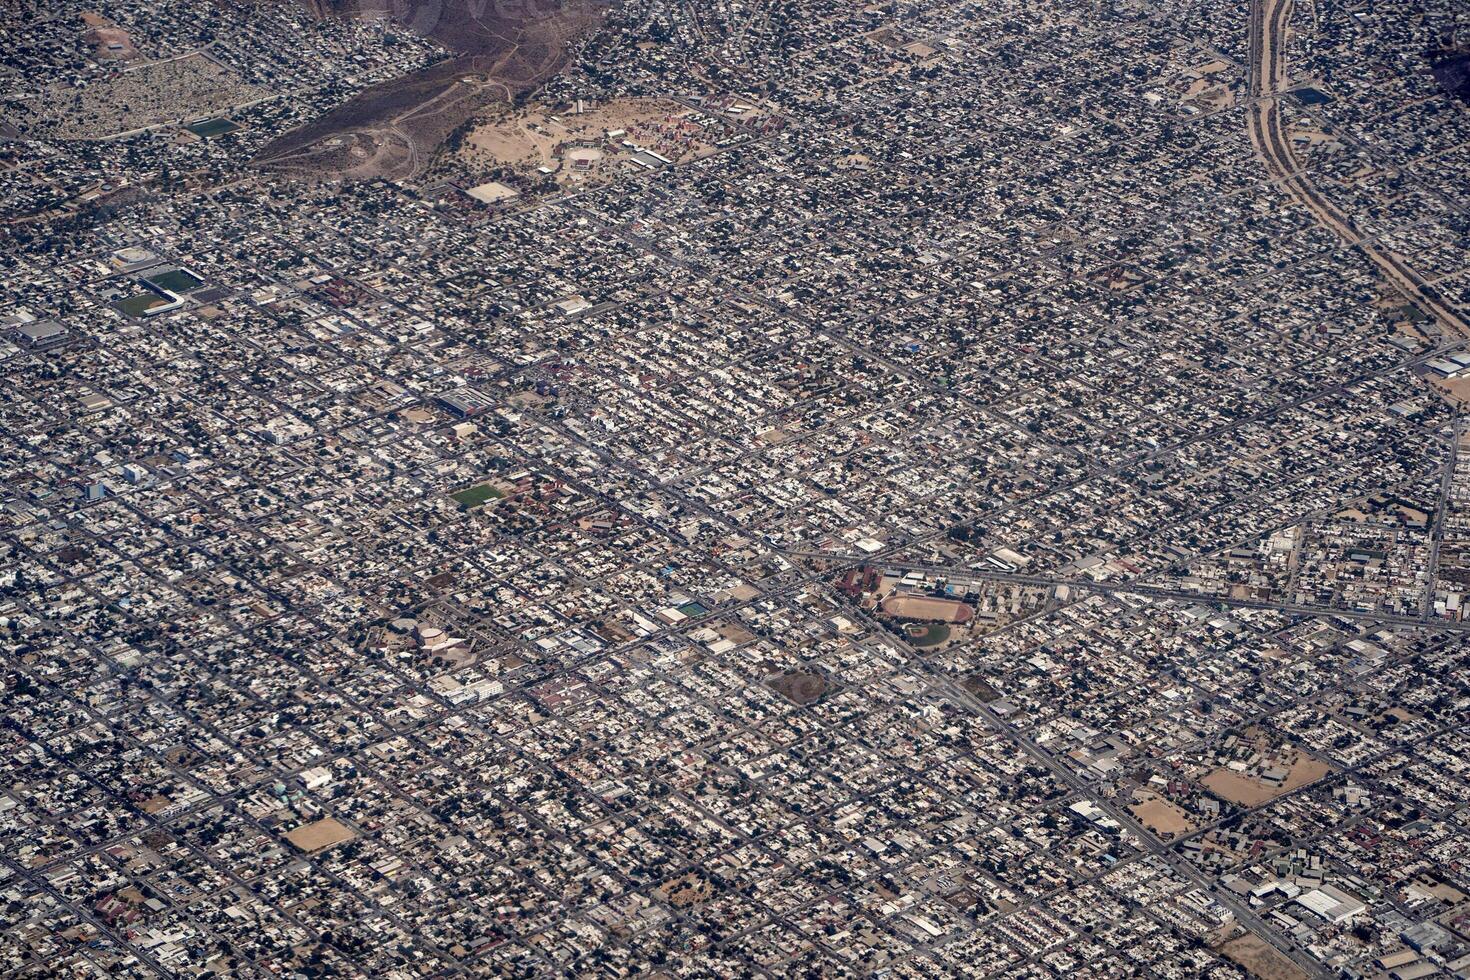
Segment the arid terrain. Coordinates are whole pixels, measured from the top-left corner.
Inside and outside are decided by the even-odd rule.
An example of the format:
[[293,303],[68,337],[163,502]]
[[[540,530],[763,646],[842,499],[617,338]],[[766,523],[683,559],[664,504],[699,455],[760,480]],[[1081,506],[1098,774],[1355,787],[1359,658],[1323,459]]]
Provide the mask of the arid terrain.
[[490,4],[482,0],[425,0],[404,5],[389,5],[380,1],[335,3],[310,1],[320,17],[394,18],[407,27],[444,45],[454,56],[412,74],[372,86],[306,126],[295,129],[267,145],[256,159],[257,165],[273,170],[354,179],[378,177],[403,178],[419,173],[439,145],[464,122],[496,100],[510,100],[552,76],[563,63],[569,43],[599,21],[602,7],[593,0],[553,4]]
[[454,149],[459,162],[472,172],[487,173],[502,165],[527,173],[540,167],[555,172],[558,183],[576,184],[605,177],[625,164],[635,149],[647,149],[674,163],[684,163],[713,153],[715,148],[705,128],[689,119],[693,111],[675,101],[660,99],[622,99],[565,113],[554,113],[542,106],[502,110],[502,114],[472,121],[467,135]]

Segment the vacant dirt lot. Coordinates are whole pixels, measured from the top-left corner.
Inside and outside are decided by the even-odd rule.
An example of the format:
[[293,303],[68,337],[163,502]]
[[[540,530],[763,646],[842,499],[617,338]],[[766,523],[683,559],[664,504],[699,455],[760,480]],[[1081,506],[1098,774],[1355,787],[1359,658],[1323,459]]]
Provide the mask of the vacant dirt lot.
[[1230,802],[1245,806],[1258,806],[1286,793],[1319,779],[1328,774],[1330,766],[1309,756],[1299,755],[1291,765],[1287,779],[1279,785],[1268,783],[1248,774],[1221,767],[1213,770],[1200,781],[1210,792]]
[[99,61],[122,61],[137,58],[139,54],[138,50],[130,36],[126,31],[113,27],[102,26],[89,29],[84,36],[84,41],[93,48],[93,57]]
[[690,872],[660,886],[658,890],[671,904],[678,908],[685,908],[707,900],[714,894],[714,887],[711,881],[700,872]]
[[807,672],[787,671],[766,681],[771,688],[798,705],[806,705],[816,702],[827,690],[827,681],[821,674]]
[[979,700],[987,704],[1000,698],[1000,692],[985,679],[978,675],[970,675],[961,682],[964,689]]
[[1222,954],[1261,980],[1305,980],[1305,972],[1253,933],[1246,932],[1221,944],[1218,948]]
[[299,827],[287,833],[286,838],[291,844],[306,853],[313,853],[352,839],[354,835],[352,830],[333,817],[324,817],[316,821]]
[[1168,800],[1160,797],[1155,797],[1135,804],[1130,807],[1131,812],[1148,829],[1162,838],[1167,839],[1185,834],[1194,829],[1194,825],[1184,810]]

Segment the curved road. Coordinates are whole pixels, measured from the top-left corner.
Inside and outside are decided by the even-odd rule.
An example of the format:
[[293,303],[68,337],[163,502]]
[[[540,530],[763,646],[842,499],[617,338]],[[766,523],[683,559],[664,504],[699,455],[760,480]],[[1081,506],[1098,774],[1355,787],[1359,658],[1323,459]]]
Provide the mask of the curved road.
[[1325,198],[1301,168],[1284,132],[1279,101],[1288,85],[1285,56],[1286,35],[1294,0],[1252,0],[1250,11],[1249,56],[1250,97],[1250,136],[1269,173],[1280,182],[1281,187],[1314,215],[1317,221],[1348,245],[1359,248],[1403,295],[1436,320],[1447,337],[1470,338],[1470,323],[1458,309],[1427,293],[1427,282],[1395,254],[1372,242],[1365,242],[1349,216]]

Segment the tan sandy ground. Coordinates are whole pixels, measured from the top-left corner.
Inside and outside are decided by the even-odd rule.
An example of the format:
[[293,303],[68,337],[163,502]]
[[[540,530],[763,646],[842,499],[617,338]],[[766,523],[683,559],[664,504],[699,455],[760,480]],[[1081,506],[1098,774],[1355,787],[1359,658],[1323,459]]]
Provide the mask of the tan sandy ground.
[[1328,774],[1330,768],[1325,762],[1300,754],[1291,766],[1286,780],[1279,786],[1273,786],[1251,776],[1222,767],[1211,772],[1200,781],[1204,786],[1217,796],[1230,802],[1245,806],[1258,806],[1284,794],[1319,779]]
[[972,608],[960,601],[914,595],[899,595],[883,600],[882,609],[884,613],[901,618],[945,622],[967,622],[973,614]]
[[324,817],[318,820],[294,829],[285,835],[287,840],[294,846],[306,853],[313,853],[352,839],[354,835],[352,830],[333,817]]
[[1252,933],[1247,932],[1222,944],[1219,948],[1219,952],[1261,980],[1305,980],[1307,974],[1263,940]]
[[1190,100],[1195,98],[1215,85],[1211,79],[1201,78],[1193,81],[1185,90],[1180,97],[1184,100]]
[[1289,135],[1293,140],[1306,143],[1312,146],[1317,146],[1337,141],[1336,137],[1317,128],[1313,127],[1300,126],[1290,128]]
[[498,181],[490,181],[470,188],[466,193],[471,197],[484,202],[489,203],[515,197],[519,194],[512,188]]
[[668,902],[678,908],[684,908],[706,900],[713,894],[713,887],[710,881],[698,874],[691,872],[660,886],[658,890]]
[[1147,829],[1165,838],[1175,837],[1195,829],[1195,825],[1184,810],[1168,800],[1158,796],[1130,806],[1131,812]]
[[100,61],[115,61],[130,60],[138,57],[139,51],[127,32],[112,26],[97,26],[85,31],[84,41],[93,47],[93,57]]
[[1429,386],[1453,403],[1460,406],[1470,404],[1470,377],[1461,377],[1446,379],[1429,379]]
[[1392,509],[1405,522],[1413,524],[1427,524],[1430,516],[1428,512],[1420,509],[1405,505],[1399,504]]
[[[657,130],[687,115],[689,110],[674,102],[657,99],[619,99],[587,110],[581,114],[552,114],[540,108],[519,112],[489,122],[475,129],[466,139],[459,156],[467,162],[482,165],[506,164],[529,168],[555,165],[555,149],[562,144],[579,140],[602,141],[608,131],[624,130],[629,138],[660,153],[673,148],[676,142]],[[696,144],[682,153],[664,153],[675,161],[699,155],[705,148]]]

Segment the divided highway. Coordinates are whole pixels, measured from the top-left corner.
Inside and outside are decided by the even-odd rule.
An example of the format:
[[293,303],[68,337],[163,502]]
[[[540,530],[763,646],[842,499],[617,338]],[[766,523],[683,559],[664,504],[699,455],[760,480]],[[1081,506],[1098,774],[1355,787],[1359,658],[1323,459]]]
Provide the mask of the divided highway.
[[1359,248],[1402,294],[1437,321],[1447,337],[1470,338],[1470,323],[1461,312],[1433,295],[1424,279],[1395,254],[1373,242],[1365,242],[1350,217],[1324,197],[1314,183],[1302,171],[1284,131],[1279,102],[1288,85],[1285,54],[1287,30],[1294,4],[1292,0],[1252,0],[1249,49],[1250,109],[1250,136],[1269,173],[1278,180],[1282,188],[1312,213],[1320,223],[1347,244]]

